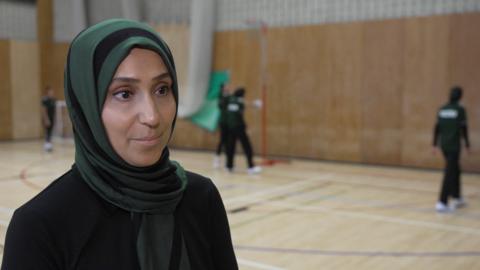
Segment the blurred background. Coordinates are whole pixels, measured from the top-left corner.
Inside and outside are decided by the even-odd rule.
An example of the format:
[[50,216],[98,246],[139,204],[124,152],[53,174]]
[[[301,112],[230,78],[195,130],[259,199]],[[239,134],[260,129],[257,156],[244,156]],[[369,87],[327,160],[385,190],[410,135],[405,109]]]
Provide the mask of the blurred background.
[[[266,155],[342,161],[366,164],[380,164],[440,169],[442,162],[431,155],[432,132],[437,109],[447,101],[449,88],[457,84],[464,88],[464,103],[467,109],[471,140],[474,147],[480,144],[480,49],[480,1],[476,0],[295,0],[197,0],[131,0],[0,0],[0,94],[0,140],[34,139],[42,136],[39,99],[45,87],[51,84],[58,99],[63,98],[63,70],[69,43],[82,28],[108,18],[121,17],[144,21],[155,27],[171,46],[176,59],[180,81],[181,102],[186,102],[173,143],[175,147],[203,150],[213,150],[217,139],[212,133],[193,124],[188,118],[202,106],[211,71],[227,71],[233,84],[247,87],[247,99],[264,98],[265,122],[258,110],[248,110],[246,116],[254,149],[264,149],[262,144],[268,144]],[[462,161],[465,171],[480,172],[480,152]],[[57,129],[57,135],[72,136],[66,115]]]
[[[479,269],[480,195],[480,0],[105,0],[0,0],[0,263],[2,258],[4,237],[14,210],[34,196],[71,167],[74,155],[72,131],[64,101],[63,72],[70,42],[84,28],[109,18],[127,18],[142,21],[155,28],[172,49],[178,73],[180,92],[179,117],[171,143],[172,157],[189,169],[213,179],[221,194],[228,214],[237,259],[242,269]],[[442,179],[443,157],[432,153],[433,131],[439,108],[448,101],[450,88],[456,85],[463,87],[462,105],[467,109],[471,154],[462,153],[463,189],[469,207],[447,214],[437,214],[434,207]],[[245,109],[245,117],[258,164],[265,165],[266,161],[283,161],[266,167],[260,175],[247,175],[243,158],[237,158],[238,169],[232,174],[211,165],[219,138],[217,128],[219,87],[222,82],[245,87],[247,103],[263,104]],[[57,100],[53,152],[43,152],[42,99],[50,85]]]

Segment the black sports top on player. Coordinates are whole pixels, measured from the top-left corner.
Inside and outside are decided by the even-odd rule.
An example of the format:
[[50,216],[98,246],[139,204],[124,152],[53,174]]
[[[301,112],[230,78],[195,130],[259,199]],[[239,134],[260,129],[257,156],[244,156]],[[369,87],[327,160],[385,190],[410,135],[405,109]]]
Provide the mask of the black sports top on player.
[[467,118],[465,109],[458,103],[461,97],[461,90],[453,89],[451,93],[450,100],[449,102],[440,108],[437,114],[437,122],[435,126],[433,144],[435,146],[440,145],[443,151],[452,152],[458,152],[461,148],[460,142],[462,137],[464,138],[466,147],[469,147],[468,131],[467,124]]

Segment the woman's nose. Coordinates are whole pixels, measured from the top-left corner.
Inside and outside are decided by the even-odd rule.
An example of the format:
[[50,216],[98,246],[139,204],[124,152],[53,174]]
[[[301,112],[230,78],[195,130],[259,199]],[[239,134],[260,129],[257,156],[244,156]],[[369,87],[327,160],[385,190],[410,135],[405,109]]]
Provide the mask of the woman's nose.
[[155,127],[159,125],[160,123],[160,115],[158,105],[155,101],[154,97],[150,95],[146,95],[142,98],[142,102],[139,102],[138,106],[139,112],[139,121],[143,124],[151,127]]

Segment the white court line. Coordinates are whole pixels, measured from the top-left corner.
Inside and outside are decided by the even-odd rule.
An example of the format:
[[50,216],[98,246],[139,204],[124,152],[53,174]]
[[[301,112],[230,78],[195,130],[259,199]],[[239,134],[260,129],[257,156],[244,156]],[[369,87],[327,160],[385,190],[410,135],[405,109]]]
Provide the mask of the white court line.
[[13,214],[15,210],[15,209],[3,207],[0,206],[0,213],[9,214],[9,215],[13,215]]
[[6,227],[8,227],[9,222],[8,221],[0,220],[0,225]]
[[354,213],[343,210],[340,210],[322,207],[302,206],[296,204],[277,202],[266,202],[267,205],[271,205],[276,206],[289,208],[291,209],[308,211],[329,213],[340,216],[363,218],[368,219],[381,221],[386,222],[406,225],[410,225],[435,229],[439,229],[447,231],[457,232],[476,235],[480,235],[480,230],[460,226],[441,224],[431,222],[410,220],[399,218],[394,218],[371,214],[361,213]]
[[[0,213],[2,213],[6,214],[10,216],[12,216],[14,212],[14,209],[10,208],[2,207],[0,205]],[[7,227],[8,227],[9,221],[3,220],[0,219],[0,226]]]
[[268,265],[261,263],[253,261],[245,260],[246,259],[237,258],[237,262],[241,265],[249,266],[257,269],[274,270],[287,270],[284,268],[279,268],[274,266]]
[[248,201],[253,203],[264,200],[260,198],[252,201],[252,197],[257,197],[265,195],[274,195],[283,193],[285,191],[292,191],[292,187],[298,187],[304,184],[308,184],[313,182],[324,181],[329,179],[335,174],[326,174],[321,176],[305,180],[299,181],[289,184],[280,186],[272,189],[268,189],[264,190],[251,194],[243,195],[231,198],[224,199],[224,204],[227,204],[239,201]]
[[[420,191],[429,192],[437,192],[437,189],[432,189],[429,185],[412,187],[412,185],[410,184],[407,187],[406,182],[410,183],[414,181],[421,183],[419,184],[424,184],[424,182],[418,181],[416,179],[402,178],[398,178],[378,176],[364,175],[360,177],[357,175],[351,174],[340,175],[336,182],[341,183],[367,185],[380,188],[394,188],[406,190]],[[383,181],[378,183],[378,180]],[[371,180],[373,182],[367,182]]]

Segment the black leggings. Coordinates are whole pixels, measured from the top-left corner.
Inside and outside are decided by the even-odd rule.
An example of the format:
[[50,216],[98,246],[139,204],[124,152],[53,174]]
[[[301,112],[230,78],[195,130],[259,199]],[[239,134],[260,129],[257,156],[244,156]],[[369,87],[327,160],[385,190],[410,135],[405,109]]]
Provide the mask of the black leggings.
[[247,161],[248,168],[254,167],[253,158],[253,151],[247,134],[246,133],[246,127],[240,127],[238,128],[228,129],[227,144],[227,162],[226,167],[229,169],[233,169],[234,163],[234,159],[236,143],[237,139],[239,139],[242,145]]
[[45,128],[45,141],[47,142],[51,142],[52,133],[53,129],[53,122],[50,126]]
[[460,151],[454,151],[450,152],[442,151],[446,162],[446,165],[444,171],[444,176],[439,199],[442,203],[447,204],[448,202],[448,197],[450,196],[458,200],[461,196],[460,170],[459,159],[460,155]]

